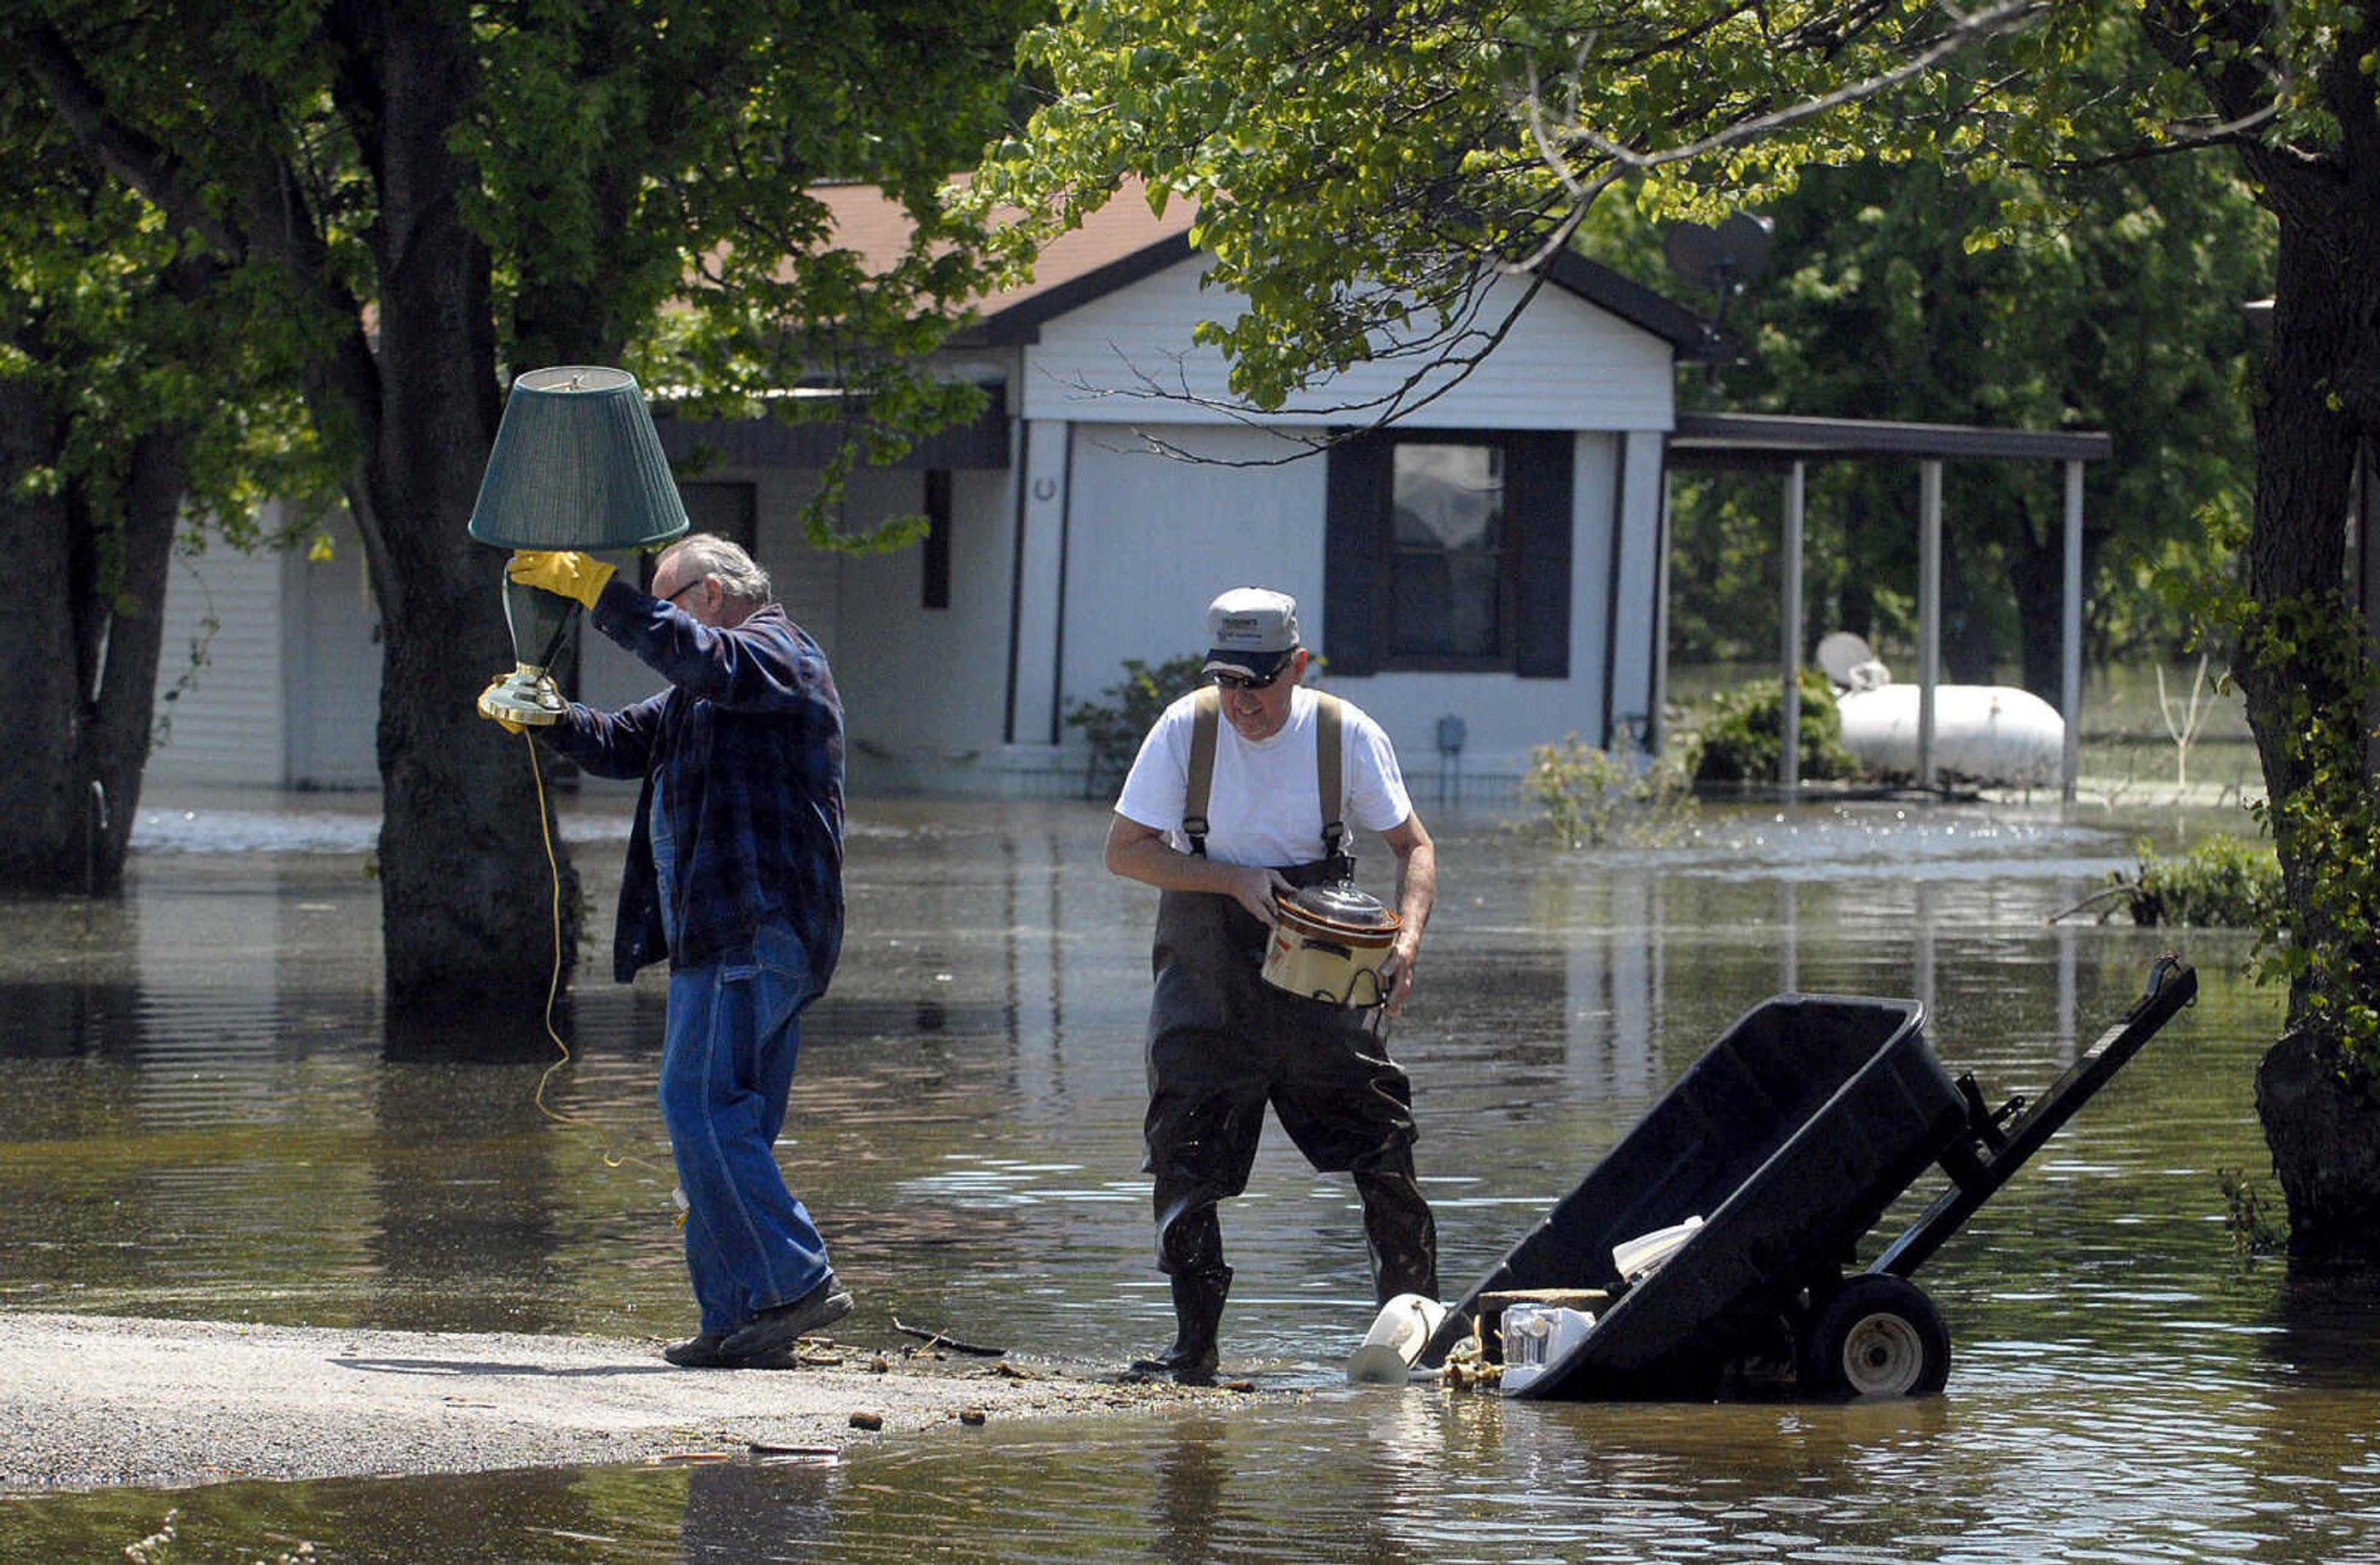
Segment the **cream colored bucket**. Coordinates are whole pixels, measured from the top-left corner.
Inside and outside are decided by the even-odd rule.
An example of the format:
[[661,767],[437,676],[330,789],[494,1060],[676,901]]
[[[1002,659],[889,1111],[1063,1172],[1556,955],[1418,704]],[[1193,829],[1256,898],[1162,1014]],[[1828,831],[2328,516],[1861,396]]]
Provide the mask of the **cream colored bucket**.
[[1265,981],[1293,993],[1345,1006],[1376,1007],[1386,1003],[1388,990],[1378,970],[1393,945],[1401,923],[1397,916],[1365,892],[1343,887],[1315,887],[1275,894],[1278,920],[1268,941],[1261,975]]

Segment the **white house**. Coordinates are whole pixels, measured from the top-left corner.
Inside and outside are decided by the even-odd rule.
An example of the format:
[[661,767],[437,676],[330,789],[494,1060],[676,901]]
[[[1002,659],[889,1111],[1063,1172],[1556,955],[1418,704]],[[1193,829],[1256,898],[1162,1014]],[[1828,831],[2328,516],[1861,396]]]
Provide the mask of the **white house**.
[[[1037,795],[1081,790],[1085,754],[1064,714],[1115,685],[1127,657],[1154,662],[1200,649],[1205,603],[1226,587],[1257,583],[1293,592],[1326,682],[1383,722],[1424,795],[1439,776],[1510,783],[1533,746],[1572,734],[1606,747],[1647,732],[1658,683],[1665,447],[1676,367],[1710,339],[1694,314],[1577,256],[1563,256],[1508,334],[1474,370],[1387,427],[1329,442],[1414,366],[1359,366],[1310,395],[1311,411],[1259,415],[1231,404],[1220,355],[1190,345],[1193,325],[1231,307],[1197,284],[1208,261],[1186,243],[1187,211],[1159,218],[1128,194],[1044,253],[1034,285],[998,297],[942,353],[948,369],[991,390],[992,412],[852,481],[845,511],[851,526],[920,512],[933,522],[926,545],[888,556],[847,558],[804,546],[795,514],[815,485],[825,432],[810,427],[659,418],[673,458],[704,457],[683,490],[696,526],[742,538],[774,573],[782,600],[829,651],[846,703],[853,791]],[[170,704],[172,732],[151,767],[157,781],[370,787],[377,659],[370,604],[352,546],[325,562],[211,553],[175,574],[163,688],[174,693],[181,652],[210,616],[223,626]],[[650,692],[651,677],[599,637],[583,637],[578,696],[613,705]],[[869,188],[834,190],[844,241],[864,249],[906,241],[892,212]],[[1490,316],[1523,281],[1491,281]]]

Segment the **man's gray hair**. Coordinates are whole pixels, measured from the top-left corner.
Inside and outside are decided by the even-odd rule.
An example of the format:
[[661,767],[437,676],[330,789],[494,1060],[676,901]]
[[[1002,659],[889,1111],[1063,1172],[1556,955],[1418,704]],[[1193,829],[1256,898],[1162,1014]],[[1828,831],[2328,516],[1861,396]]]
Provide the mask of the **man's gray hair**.
[[674,557],[679,564],[682,585],[690,585],[706,577],[718,580],[728,599],[757,604],[766,603],[771,600],[771,585],[768,573],[739,544],[710,533],[694,533],[679,540],[666,552],[666,557]]

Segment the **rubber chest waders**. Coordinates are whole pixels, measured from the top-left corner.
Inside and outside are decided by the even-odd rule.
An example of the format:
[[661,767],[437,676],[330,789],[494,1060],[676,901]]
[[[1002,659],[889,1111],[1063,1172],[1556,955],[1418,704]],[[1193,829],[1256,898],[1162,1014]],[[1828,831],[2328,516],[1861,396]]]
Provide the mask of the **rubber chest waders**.
[[[1410,1082],[1367,1019],[1382,1013],[1291,994],[1262,980],[1260,971],[1269,930],[1228,895],[1167,891],[1160,897],[1152,962],[1155,982],[1148,1032],[1148,1168],[1154,1174],[1160,1268],[1177,1279],[1206,1278],[1214,1292],[1229,1285],[1215,1204],[1245,1190],[1268,1103],[1307,1160],[1319,1171],[1351,1171],[1362,1195],[1379,1298],[1409,1291],[1436,1296],[1434,1222],[1413,1173]],[[1321,858],[1280,869],[1296,886],[1347,880],[1354,866],[1345,844],[1341,703],[1318,692],[1318,787],[1324,826]],[[1220,704],[1209,687],[1197,692],[1183,831],[1202,855]]]

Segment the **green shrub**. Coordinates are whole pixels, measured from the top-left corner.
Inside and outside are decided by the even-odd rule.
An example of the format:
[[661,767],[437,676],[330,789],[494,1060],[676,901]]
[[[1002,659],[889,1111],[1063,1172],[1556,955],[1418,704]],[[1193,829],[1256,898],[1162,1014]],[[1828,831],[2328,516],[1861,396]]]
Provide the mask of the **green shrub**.
[[[1694,782],[1778,782],[1782,769],[1782,690],[1779,681],[1767,679],[1716,693],[1706,699],[1697,725],[1696,757],[1692,772]],[[1840,716],[1831,685],[1822,672],[1806,668],[1800,673],[1799,775],[1807,781],[1856,775],[1859,764],[1842,746]]]
[[1124,677],[1105,690],[1100,700],[1075,703],[1064,715],[1065,725],[1082,730],[1089,749],[1084,796],[1092,798],[1119,786],[1145,735],[1168,705],[1201,683],[1204,659],[1186,655],[1152,665],[1136,659],[1123,660]]
[[2114,889],[2122,892],[2134,922],[2144,927],[2204,927],[2255,928],[2267,918],[2279,918],[2281,882],[2277,855],[2269,843],[2249,842],[2225,832],[2211,836],[2178,856],[2160,856],[2144,842],[2135,844],[2140,857],[2137,877],[2127,879],[2120,870],[2113,876]]
[[2286,1210],[2276,1213],[2262,1191],[2243,1171],[2217,1169],[2218,1186],[2227,1202],[2226,1229],[2229,1235],[2235,1259],[2244,1263],[2262,1256],[2284,1254],[2288,1248],[2289,1226]]
[[1563,848],[1600,845],[1621,834],[1640,837],[1666,833],[1694,804],[1682,767],[1666,758],[1639,760],[1585,746],[1574,733],[1558,744],[1534,746],[1520,785],[1523,797],[1537,810],[1531,824]]

